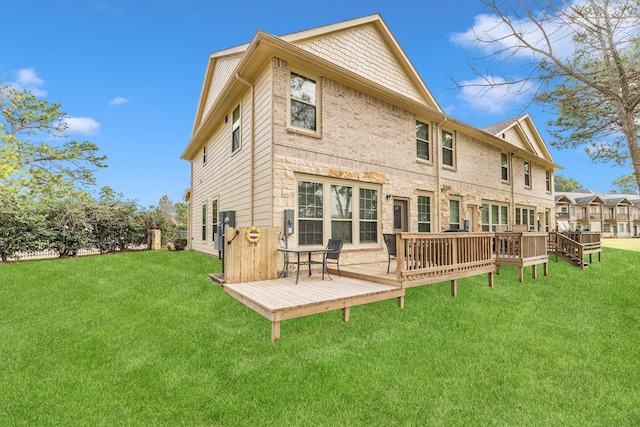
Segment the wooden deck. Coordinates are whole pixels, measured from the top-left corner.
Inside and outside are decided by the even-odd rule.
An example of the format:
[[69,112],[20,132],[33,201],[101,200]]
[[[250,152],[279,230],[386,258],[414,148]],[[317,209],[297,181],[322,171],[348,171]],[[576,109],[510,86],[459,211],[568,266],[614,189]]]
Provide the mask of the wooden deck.
[[395,286],[380,284],[347,277],[340,277],[332,273],[333,280],[326,279],[322,280],[317,274],[310,277],[301,277],[299,283],[295,285],[295,277],[287,277],[279,279],[229,284],[224,284],[223,288],[226,293],[235,299],[268,319],[272,321],[271,341],[275,342],[280,336],[280,325],[281,321],[323,312],[342,309],[344,322],[349,322],[350,307],[385,300],[396,298],[399,307],[404,308],[404,301],[405,289]]

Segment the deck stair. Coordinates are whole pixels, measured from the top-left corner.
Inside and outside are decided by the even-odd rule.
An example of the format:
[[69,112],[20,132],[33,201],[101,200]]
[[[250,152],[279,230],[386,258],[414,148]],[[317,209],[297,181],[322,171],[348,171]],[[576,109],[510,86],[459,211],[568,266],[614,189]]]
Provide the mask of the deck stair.
[[600,261],[601,248],[600,241],[600,233],[587,233],[583,234],[578,232],[574,233],[562,233],[550,232],[548,242],[548,253],[556,255],[556,261],[561,258],[574,265],[583,269],[588,268],[588,263],[584,260],[585,255],[589,254],[589,263],[592,262],[592,253],[598,253],[598,260]]

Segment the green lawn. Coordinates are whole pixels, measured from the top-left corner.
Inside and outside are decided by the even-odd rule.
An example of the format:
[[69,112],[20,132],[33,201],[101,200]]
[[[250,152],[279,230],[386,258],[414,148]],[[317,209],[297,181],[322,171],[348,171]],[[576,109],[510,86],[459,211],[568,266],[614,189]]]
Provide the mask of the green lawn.
[[517,268],[503,268],[492,290],[486,284],[486,275],[459,281],[458,298],[450,298],[448,283],[408,289],[404,311],[392,300],[351,308],[351,321],[343,324],[339,310],[283,322],[281,340],[270,343],[270,322],[229,297],[205,275],[219,268],[218,262],[198,253],[157,251],[0,265],[0,425],[93,425],[230,425],[316,426],[333,425],[526,426],[640,426],[640,253],[606,248],[601,261],[583,271],[562,261],[550,263],[550,275],[533,280],[527,268],[524,284],[517,281]]

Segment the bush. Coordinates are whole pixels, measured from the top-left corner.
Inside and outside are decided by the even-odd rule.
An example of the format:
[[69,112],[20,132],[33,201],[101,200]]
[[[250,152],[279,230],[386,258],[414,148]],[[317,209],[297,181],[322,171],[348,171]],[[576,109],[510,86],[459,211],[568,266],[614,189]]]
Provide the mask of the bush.
[[187,239],[185,238],[176,238],[173,240],[173,244],[174,246],[176,251],[184,250],[186,248],[187,244]]

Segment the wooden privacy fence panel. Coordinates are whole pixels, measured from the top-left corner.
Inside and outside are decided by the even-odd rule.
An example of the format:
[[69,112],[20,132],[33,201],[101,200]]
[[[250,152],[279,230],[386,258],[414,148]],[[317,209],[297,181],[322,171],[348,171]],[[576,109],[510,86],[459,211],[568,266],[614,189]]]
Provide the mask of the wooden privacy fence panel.
[[398,233],[397,238],[397,274],[400,281],[425,284],[457,279],[477,274],[493,272],[495,264],[493,257],[492,243],[493,235],[484,233]]
[[247,232],[250,228],[227,228],[225,233],[224,268],[224,283],[237,283],[273,279],[277,278],[278,265],[277,261],[278,235],[284,230],[280,227],[274,228],[262,228],[260,241],[252,243],[247,238]]

